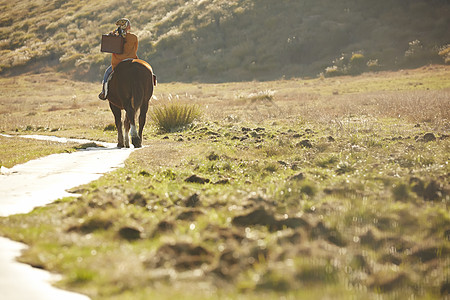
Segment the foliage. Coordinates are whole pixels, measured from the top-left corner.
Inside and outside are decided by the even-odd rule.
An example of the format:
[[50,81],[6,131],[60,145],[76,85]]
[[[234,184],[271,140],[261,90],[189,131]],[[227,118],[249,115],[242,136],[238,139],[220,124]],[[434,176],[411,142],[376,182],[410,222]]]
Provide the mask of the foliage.
[[[366,0],[357,2],[350,0],[339,1],[325,0],[315,1],[307,0],[297,1],[253,0],[179,1],[175,0],[135,1],[125,6],[121,0],[93,1],[58,0],[41,1],[20,0],[13,5],[7,1],[0,1],[0,52],[0,70],[5,74],[27,71],[36,71],[49,66],[84,80],[100,80],[103,70],[109,65],[110,56],[100,52],[100,35],[112,31],[116,19],[125,16],[132,20],[132,30],[140,37],[138,56],[151,62],[161,82],[178,81],[196,81],[213,82],[274,79],[283,77],[315,76],[324,69],[336,55],[362,50],[367,60],[378,61],[378,68],[391,69],[419,66],[431,62],[443,62],[437,59],[437,48],[448,43],[449,14],[450,6],[447,1],[375,1]],[[410,41],[421,40],[422,50],[405,53]],[[340,69],[336,72],[330,69],[330,74],[341,74]],[[359,67],[349,71],[359,74]]]
[[171,103],[160,105],[155,105],[150,113],[151,119],[158,129],[162,132],[173,132],[181,130],[192,124],[192,122],[200,117],[201,113],[200,109],[197,105],[193,105],[183,104],[175,102],[169,102]]
[[442,47],[439,52],[438,54],[443,58],[446,64],[450,64],[450,44],[447,45]]

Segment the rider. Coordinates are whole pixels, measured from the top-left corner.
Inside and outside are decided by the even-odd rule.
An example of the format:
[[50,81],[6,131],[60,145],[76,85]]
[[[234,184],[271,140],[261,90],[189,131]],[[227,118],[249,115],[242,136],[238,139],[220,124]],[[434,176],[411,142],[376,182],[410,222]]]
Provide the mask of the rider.
[[117,20],[116,25],[119,27],[112,33],[115,34],[121,35],[125,38],[124,42],[123,53],[119,54],[112,53],[111,65],[106,69],[102,83],[102,91],[98,97],[102,100],[106,100],[107,94],[107,82],[109,77],[113,71],[116,66],[122,61],[126,59],[138,59],[137,55],[138,41],[137,36],[129,32],[131,28],[131,24],[129,20],[125,18]]

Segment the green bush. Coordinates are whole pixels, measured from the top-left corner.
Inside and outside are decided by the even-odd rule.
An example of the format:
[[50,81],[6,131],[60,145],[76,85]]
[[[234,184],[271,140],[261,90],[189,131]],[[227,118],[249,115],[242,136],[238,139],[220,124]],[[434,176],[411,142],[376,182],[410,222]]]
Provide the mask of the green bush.
[[176,103],[171,102],[171,103],[164,105],[159,106],[155,106],[150,114],[151,120],[161,132],[174,132],[182,130],[192,123],[194,120],[198,119],[201,115],[201,111],[197,105],[192,105]]
[[367,66],[367,64],[366,66],[367,61],[363,54],[359,53],[353,53],[350,59],[348,69],[348,73],[351,75],[358,75],[362,73],[366,70]]
[[450,44],[446,44],[448,45],[443,46],[440,50],[438,54],[443,59],[446,64],[450,64]]

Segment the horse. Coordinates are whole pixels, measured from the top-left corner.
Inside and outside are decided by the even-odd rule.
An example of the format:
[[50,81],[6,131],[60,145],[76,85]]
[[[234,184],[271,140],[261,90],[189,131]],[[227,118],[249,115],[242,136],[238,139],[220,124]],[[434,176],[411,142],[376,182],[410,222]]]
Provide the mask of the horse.
[[[115,68],[111,78],[108,83],[108,92],[107,97],[110,107],[115,119],[115,123],[118,133],[118,148],[130,148],[129,133],[130,132],[132,143],[136,149],[142,147],[142,134],[146,119],[150,98],[152,97],[154,86],[156,86],[156,77],[153,73],[152,67],[146,61],[139,59],[128,59],[119,63]],[[125,110],[124,128],[125,130],[125,140],[123,134],[122,129],[121,110]],[[135,116],[139,110],[139,132],[137,132],[135,122]]]

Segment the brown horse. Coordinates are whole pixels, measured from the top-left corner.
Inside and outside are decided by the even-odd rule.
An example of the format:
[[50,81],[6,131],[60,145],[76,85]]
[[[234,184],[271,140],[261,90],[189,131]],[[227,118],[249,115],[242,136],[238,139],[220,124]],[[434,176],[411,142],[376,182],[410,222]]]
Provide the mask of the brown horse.
[[[154,85],[156,85],[156,77],[153,73],[151,66],[145,61],[138,59],[130,59],[120,62],[115,69],[111,79],[108,84],[108,91],[107,98],[109,101],[111,110],[114,114],[115,122],[118,133],[118,142],[117,146],[120,148],[125,147],[129,148],[130,146],[128,133],[130,132],[132,143],[136,149],[142,146],[142,134],[146,119],[150,98],[152,97]],[[125,133],[125,141],[122,130],[121,111],[126,110],[124,123]],[[135,116],[138,111],[140,111],[139,118],[139,132],[136,131]]]

